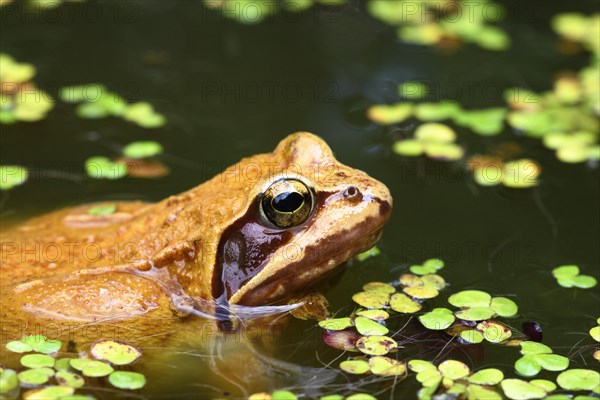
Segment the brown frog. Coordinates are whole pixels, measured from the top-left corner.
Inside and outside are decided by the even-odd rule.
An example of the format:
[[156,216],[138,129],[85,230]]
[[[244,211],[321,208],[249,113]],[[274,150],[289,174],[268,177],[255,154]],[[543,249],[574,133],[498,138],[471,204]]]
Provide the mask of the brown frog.
[[[34,322],[44,324],[46,335],[51,326],[56,337],[68,326],[71,340],[84,336],[87,328],[120,326],[119,333],[95,330],[89,341],[100,337],[142,341],[164,331],[182,331],[191,314],[222,320],[231,320],[233,315],[275,304],[306,289],[348,258],[374,245],[391,213],[392,199],[385,185],[362,172],[339,163],[323,140],[309,133],[295,133],[282,140],[273,152],[245,158],[210,180],[188,191],[154,204],[131,202],[85,205],[50,213],[1,232],[0,294],[3,343],[33,332]],[[103,216],[102,208],[115,204],[117,209]]]

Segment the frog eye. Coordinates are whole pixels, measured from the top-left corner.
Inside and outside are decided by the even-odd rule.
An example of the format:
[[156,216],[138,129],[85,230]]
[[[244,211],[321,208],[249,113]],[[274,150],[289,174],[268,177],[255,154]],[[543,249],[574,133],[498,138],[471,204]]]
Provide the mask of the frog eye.
[[299,225],[307,220],[313,208],[313,195],[311,190],[302,182],[296,179],[282,179],[271,184],[263,194],[260,205],[262,215],[272,224],[279,228],[288,228]]

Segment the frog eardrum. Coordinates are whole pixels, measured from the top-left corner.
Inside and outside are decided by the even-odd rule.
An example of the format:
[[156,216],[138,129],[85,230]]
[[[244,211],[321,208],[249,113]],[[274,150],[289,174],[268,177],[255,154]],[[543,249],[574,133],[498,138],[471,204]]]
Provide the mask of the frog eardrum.
[[272,183],[263,194],[260,205],[261,214],[264,219],[278,228],[284,229],[300,225],[308,219],[314,207],[314,195],[311,189],[305,184],[297,179],[289,179],[283,178]]

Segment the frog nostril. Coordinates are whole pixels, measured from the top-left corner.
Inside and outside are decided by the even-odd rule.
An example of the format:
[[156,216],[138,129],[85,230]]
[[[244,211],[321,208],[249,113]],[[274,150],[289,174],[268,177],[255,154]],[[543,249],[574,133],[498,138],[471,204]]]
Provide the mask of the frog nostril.
[[350,186],[344,190],[344,197],[348,199],[353,199],[357,197],[361,194],[358,188],[354,186]]

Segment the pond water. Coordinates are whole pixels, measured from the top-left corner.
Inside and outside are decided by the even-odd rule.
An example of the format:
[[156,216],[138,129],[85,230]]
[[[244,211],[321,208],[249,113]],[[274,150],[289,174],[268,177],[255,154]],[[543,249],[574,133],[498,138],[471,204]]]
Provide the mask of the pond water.
[[[589,63],[589,52],[561,56],[557,51],[558,36],[550,29],[550,18],[563,11],[597,12],[594,1],[505,2],[506,17],[500,24],[514,40],[506,51],[487,51],[468,43],[454,51],[400,43],[393,28],[370,16],[362,2],[351,1],[343,6],[314,8],[302,14],[277,15],[258,24],[245,25],[206,9],[200,1],[105,1],[62,5],[51,13],[28,12],[20,3],[2,9],[1,51],[37,67],[36,84],[54,96],[64,86],[98,81],[127,99],[148,101],[168,119],[165,127],[149,130],[116,118],[78,119],[71,104],[58,103],[43,121],[1,126],[1,163],[27,166],[31,174],[26,184],[0,194],[2,223],[76,204],[109,199],[156,201],[195,186],[245,156],[272,150],[279,140],[295,131],[310,131],[327,140],[341,162],[363,170],[385,183],[394,197],[394,211],[378,245],[380,256],[346,263],[344,275],[325,292],[332,310],[346,317],[354,308],[351,298],[368,281],[393,281],[411,265],[436,256],[447,263],[442,274],[450,286],[427,305],[444,307],[449,294],[466,289],[478,289],[517,301],[519,317],[505,321],[519,331],[524,321],[537,321],[544,331],[544,343],[571,359],[571,367],[598,369],[598,361],[578,355],[578,346],[595,344],[587,333],[600,313],[598,289],[560,288],[550,270],[562,264],[578,264],[585,273],[598,277],[600,261],[599,168],[584,163],[564,164],[538,140],[515,134],[508,125],[497,137],[479,136],[462,127],[454,126],[468,154],[488,151],[505,142],[516,143],[522,150],[521,156],[535,159],[544,168],[538,186],[526,190],[478,186],[458,163],[401,157],[392,151],[393,142],[419,124],[413,119],[386,127],[371,122],[366,116],[368,105],[397,101],[397,84],[408,80],[428,83],[434,100],[452,97],[466,107],[484,108],[504,105],[502,90],[516,85],[539,92],[550,90],[557,72],[578,71]],[[247,386],[248,393],[286,388],[310,398],[326,394],[374,393],[379,398],[414,399],[420,386],[411,375],[403,380],[354,377],[343,374],[336,366],[348,356],[324,345],[321,330],[314,322],[293,320],[288,327],[292,335],[277,337],[270,358],[299,366],[327,369],[298,377],[281,371]],[[152,364],[145,389],[135,392],[136,398],[238,398],[239,388],[202,371],[203,356],[196,353],[174,356],[169,362]],[[467,362],[471,368],[496,367],[513,376],[517,352],[497,345],[461,346],[442,334],[422,337],[418,322],[397,314],[389,324],[399,329],[408,322],[407,330],[394,336],[406,346],[397,352],[399,360],[417,356],[438,361],[451,357]],[[139,140],[159,141],[166,151],[158,158],[170,168],[169,175],[154,179],[97,180],[86,178],[83,162],[94,155],[117,156],[124,145]],[[100,399],[129,396],[100,387],[86,391]],[[540,376],[553,379],[557,373],[542,372]]]

